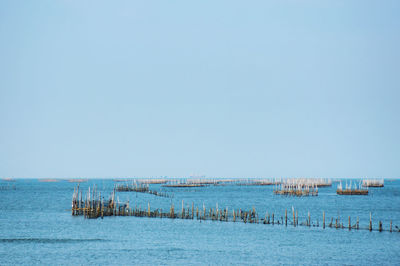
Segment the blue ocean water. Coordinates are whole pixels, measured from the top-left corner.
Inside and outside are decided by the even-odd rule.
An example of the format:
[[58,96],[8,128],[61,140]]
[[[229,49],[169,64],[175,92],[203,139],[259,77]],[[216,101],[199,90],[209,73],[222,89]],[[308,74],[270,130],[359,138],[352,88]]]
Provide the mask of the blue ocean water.
[[[378,222],[382,221],[384,230],[389,229],[389,222],[393,220],[393,229],[400,224],[400,180],[392,181],[385,180],[385,188],[370,188],[369,196],[340,196],[335,194],[336,186],[320,188],[318,197],[289,197],[273,195],[273,186],[217,186],[186,188],[164,188],[159,185],[150,185],[151,189],[169,193],[174,198],[165,198],[143,193],[129,192],[121,192],[116,194],[121,202],[129,199],[130,205],[145,209],[150,202],[151,209],[162,209],[167,212],[172,202],[175,206],[175,210],[179,211],[183,202],[185,208],[191,208],[192,203],[200,208],[204,205],[208,208],[215,208],[217,203],[220,208],[249,210],[254,207],[261,217],[267,212],[275,214],[275,219],[281,220],[287,208],[290,218],[293,208],[298,211],[299,223],[305,221],[309,211],[313,225],[319,223],[319,227],[249,224],[228,222],[128,217],[106,217],[102,219],[85,219],[81,217],[73,217],[70,210],[73,190],[76,184],[65,181],[47,183],[29,179],[24,180],[18,179],[6,190],[7,181],[1,181],[0,200],[0,265],[22,264],[26,265],[39,264],[59,265],[100,264],[175,264],[245,264],[249,265],[266,264],[297,264],[318,265],[322,264],[369,265],[374,264],[385,265],[400,265],[400,232],[377,231],[322,228],[322,212],[325,211],[327,225],[331,218],[339,218],[346,227],[349,215],[353,224],[359,216],[361,229],[367,229],[369,222],[369,216],[371,211],[374,229],[378,228]],[[80,184],[82,189],[95,185],[107,198],[115,183],[111,180],[90,180]]]

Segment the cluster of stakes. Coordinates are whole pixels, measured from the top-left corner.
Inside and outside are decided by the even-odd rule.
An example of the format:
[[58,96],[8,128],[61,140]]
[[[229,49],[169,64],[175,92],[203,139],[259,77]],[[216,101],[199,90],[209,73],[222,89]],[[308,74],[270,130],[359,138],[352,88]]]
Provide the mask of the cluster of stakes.
[[[129,201],[123,204],[116,200],[116,193],[117,189],[115,188],[106,202],[96,188],[92,189],[90,187],[84,196],[78,186],[74,191],[72,201],[72,216],[82,216],[93,219],[108,216],[127,216],[176,219],[196,219],[202,221],[207,220],[229,222],[237,222],[263,224],[290,225],[295,226],[320,227],[319,221],[311,222],[310,211],[303,221],[299,223],[298,211],[292,208],[292,212],[289,216],[286,208],[283,216],[278,217],[273,213],[267,213],[262,217],[256,212],[255,207],[247,211],[242,209],[229,211],[227,207],[220,209],[216,203],[216,208],[211,208],[207,209],[203,204],[202,208],[192,205],[186,209],[183,200],[180,213],[175,211],[173,203],[166,213],[161,209],[151,209],[148,202],[147,207],[143,209],[139,206],[131,207]],[[400,229],[396,226],[392,227],[392,220],[388,229],[384,229],[381,221],[379,221],[377,229],[373,229],[372,222],[372,216],[370,212],[369,226],[365,228],[359,227],[359,218],[357,217],[354,224],[351,223],[351,216],[348,217],[348,224],[343,222],[340,217],[335,218],[331,218],[330,223],[326,225],[325,220],[325,211],[322,214],[322,228],[328,227],[332,228],[354,230],[368,230],[387,231],[391,232],[395,231],[400,232]]]

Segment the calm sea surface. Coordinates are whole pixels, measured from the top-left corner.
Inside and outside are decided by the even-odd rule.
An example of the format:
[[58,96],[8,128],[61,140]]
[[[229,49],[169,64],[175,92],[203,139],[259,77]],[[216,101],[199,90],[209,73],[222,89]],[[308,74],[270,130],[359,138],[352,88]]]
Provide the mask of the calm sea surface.
[[[73,217],[70,210],[73,190],[76,184],[65,181],[46,183],[35,180],[17,180],[13,182],[0,181],[0,265],[17,264],[48,264],[52,265],[67,264],[121,265],[132,264],[245,264],[249,265],[266,264],[295,264],[400,265],[400,233],[326,228],[322,229],[322,212],[325,211],[327,224],[334,218],[340,217],[344,225],[348,225],[348,215],[355,223],[357,215],[360,220],[360,228],[368,228],[370,211],[372,213],[373,227],[377,229],[379,220],[383,222],[384,229],[389,229],[390,220],[393,220],[393,229],[400,224],[400,181],[385,181],[385,188],[370,188],[369,196],[340,196],[335,194],[336,186],[319,189],[319,196],[298,198],[273,195],[273,186],[214,186],[195,188],[163,188],[159,185],[151,185],[150,189],[167,192],[175,197],[164,198],[142,193],[128,192],[121,192],[117,194],[121,202],[129,199],[131,206],[141,206],[144,210],[150,202],[151,209],[162,209],[167,212],[172,202],[175,206],[175,210],[180,210],[183,199],[186,208],[192,206],[192,202],[199,207],[215,208],[217,203],[220,208],[249,210],[254,207],[259,214],[264,216],[267,211],[275,214],[276,219],[281,219],[287,208],[290,218],[293,208],[299,212],[299,223],[304,222],[309,211],[314,225],[319,223],[319,227],[271,225],[172,219],[125,217],[106,217],[102,219],[85,219],[81,217]],[[90,180],[80,186],[84,189],[95,184],[108,197],[115,183],[111,180]]]

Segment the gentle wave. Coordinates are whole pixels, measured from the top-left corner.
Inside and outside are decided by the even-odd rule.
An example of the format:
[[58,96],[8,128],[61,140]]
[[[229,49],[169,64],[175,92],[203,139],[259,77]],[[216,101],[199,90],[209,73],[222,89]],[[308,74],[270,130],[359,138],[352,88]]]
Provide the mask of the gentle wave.
[[69,243],[86,242],[90,242],[105,241],[107,240],[101,239],[71,239],[43,238],[8,238],[6,239],[0,239],[0,243]]

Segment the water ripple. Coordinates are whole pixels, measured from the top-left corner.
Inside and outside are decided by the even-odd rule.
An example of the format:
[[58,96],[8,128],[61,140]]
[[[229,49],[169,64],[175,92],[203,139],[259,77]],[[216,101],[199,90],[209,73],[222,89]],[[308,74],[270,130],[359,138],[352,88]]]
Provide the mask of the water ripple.
[[2,238],[4,239],[0,239],[0,243],[69,243],[88,242],[92,242],[105,241],[107,240],[101,239],[78,239],[58,238]]

